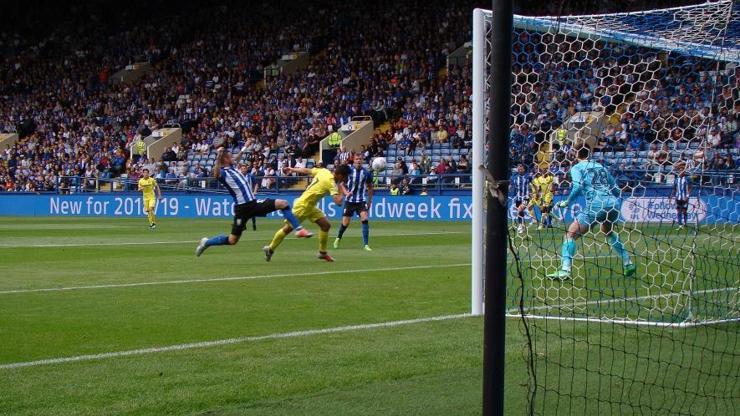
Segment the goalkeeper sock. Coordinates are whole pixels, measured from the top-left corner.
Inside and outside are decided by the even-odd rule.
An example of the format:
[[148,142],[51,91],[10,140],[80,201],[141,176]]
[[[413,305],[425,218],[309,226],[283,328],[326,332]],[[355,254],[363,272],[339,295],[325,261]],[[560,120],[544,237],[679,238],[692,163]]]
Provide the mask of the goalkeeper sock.
[[362,221],[362,235],[364,244],[366,247],[369,243],[369,224],[368,220],[364,220],[366,221]]
[[629,254],[625,248],[619,237],[616,233],[611,233],[607,238],[608,242],[611,247],[622,259],[624,265],[631,264],[631,259]]
[[206,247],[221,245],[227,245],[228,243],[228,236],[224,235],[220,235],[211,238],[206,241],[205,246]]
[[275,234],[269,246],[272,251],[275,251],[278,246],[280,245],[287,234],[284,232],[282,228],[280,228]]
[[295,216],[292,212],[292,211],[289,205],[287,208],[281,210],[282,215],[286,219],[293,229],[297,231],[298,230],[302,229],[302,227],[299,222]]
[[561,253],[562,261],[561,270],[564,270],[570,272],[572,267],[572,260],[575,255],[576,251],[576,245],[575,240],[566,237],[562,245],[561,249]]
[[326,231],[320,230],[319,233],[319,251],[323,253],[327,253],[327,246],[329,233]]
[[337,238],[341,239],[342,238],[344,233],[348,227],[347,225],[341,224],[340,223],[340,227],[338,233]]

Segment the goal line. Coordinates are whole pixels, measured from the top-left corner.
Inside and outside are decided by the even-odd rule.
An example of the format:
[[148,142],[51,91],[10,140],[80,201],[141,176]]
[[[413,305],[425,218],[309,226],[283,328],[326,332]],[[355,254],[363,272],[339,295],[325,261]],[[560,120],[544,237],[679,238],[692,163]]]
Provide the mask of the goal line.
[[564,303],[553,305],[541,305],[524,309],[524,316],[518,308],[510,308],[505,315],[509,318],[526,318],[548,320],[583,322],[604,323],[645,326],[668,327],[684,328],[725,323],[736,322],[740,321],[740,316],[729,318],[711,320],[693,321],[689,319],[681,322],[668,322],[652,321],[590,317],[575,317],[552,315],[538,315],[531,312],[544,311],[555,309],[567,309],[595,305],[600,305],[631,302],[656,299],[664,299],[682,296],[690,296],[733,291],[740,292],[740,286],[692,291],[685,291],[652,295],[577,302],[573,303]]

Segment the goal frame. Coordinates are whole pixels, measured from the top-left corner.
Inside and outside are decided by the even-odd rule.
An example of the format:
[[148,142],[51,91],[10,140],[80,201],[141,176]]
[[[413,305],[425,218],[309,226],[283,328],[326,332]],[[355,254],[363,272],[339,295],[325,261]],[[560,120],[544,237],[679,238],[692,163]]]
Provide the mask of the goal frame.
[[[471,303],[471,315],[482,316],[485,310],[484,293],[484,282],[486,270],[485,257],[485,244],[486,212],[485,208],[486,180],[483,171],[477,167],[485,165],[489,115],[488,93],[491,87],[490,55],[491,49],[490,35],[492,11],[478,8],[473,11],[472,52],[472,191]],[[670,40],[647,33],[632,33],[600,27],[599,29],[583,24],[569,23],[561,18],[552,16],[534,17],[513,15],[513,28],[545,32],[557,26],[558,33],[585,38],[597,39],[686,54],[698,57],[740,64],[740,48],[710,45],[679,39]],[[740,319],[730,318],[720,320],[672,322],[625,320],[619,322],[627,324],[668,327],[689,327],[738,321]],[[537,315],[519,311],[509,310],[506,316],[511,317],[562,320],[583,320],[599,322],[608,320],[596,317],[583,318]],[[573,16],[582,19],[625,16],[631,13],[615,13],[611,14]],[[702,4],[661,9],[662,11],[679,10],[702,6]],[[730,11],[732,0],[713,3],[718,4],[730,3]],[[727,19],[733,18],[731,11]],[[615,322],[612,318],[607,322]]]

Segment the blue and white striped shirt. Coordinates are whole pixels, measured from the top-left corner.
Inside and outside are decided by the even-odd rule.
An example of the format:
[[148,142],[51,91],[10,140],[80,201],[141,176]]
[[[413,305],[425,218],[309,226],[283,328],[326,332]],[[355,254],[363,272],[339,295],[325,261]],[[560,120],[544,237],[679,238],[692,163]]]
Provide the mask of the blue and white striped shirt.
[[347,200],[347,202],[354,203],[362,203],[367,201],[367,184],[371,184],[373,179],[372,174],[364,168],[360,168],[358,169],[351,165],[350,170],[350,174],[347,180],[347,188],[352,194]]
[[512,178],[511,183],[512,187],[514,191],[515,199],[520,200],[528,199],[530,196],[530,186],[532,178],[529,174],[525,173],[520,175],[519,173],[515,173]]
[[232,196],[236,204],[239,205],[256,200],[256,199],[252,191],[253,187],[250,178],[244,175],[238,170],[231,167],[223,167],[220,171],[219,180],[226,188]]
[[688,200],[689,192],[688,188],[689,184],[688,176],[677,176],[675,180],[674,185],[675,196],[677,200],[683,201]]

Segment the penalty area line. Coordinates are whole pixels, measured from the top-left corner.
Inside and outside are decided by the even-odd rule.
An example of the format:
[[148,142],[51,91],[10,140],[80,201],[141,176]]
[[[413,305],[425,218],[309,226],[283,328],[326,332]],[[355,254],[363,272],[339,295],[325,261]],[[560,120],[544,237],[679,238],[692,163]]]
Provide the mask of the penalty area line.
[[0,291],[0,295],[7,295],[29,293],[54,292],[97,289],[120,288],[183,284],[237,281],[289,277],[300,277],[330,275],[339,274],[362,273],[404,270],[418,270],[440,268],[450,268],[470,266],[470,263],[456,263],[452,264],[425,265],[381,268],[373,268],[342,270],[332,270],[313,272],[272,274],[268,275],[259,275],[226,277],[191,279],[172,280],[110,284],[88,285],[61,287],[26,289],[17,289]]
[[359,324],[319,329],[314,329],[279,333],[257,336],[251,336],[173,345],[93,354],[54,358],[4,364],[0,364],[0,370],[8,370],[20,368],[58,364],[99,360],[113,358],[146,355],[159,353],[180,351],[231,345],[270,340],[285,339],[357,331],[389,328],[422,323],[445,321],[471,317],[471,314],[455,314],[404,320],[391,321],[368,324]]
[[[121,242],[96,242],[90,243],[86,242],[76,243],[60,243],[38,244],[0,244],[0,248],[53,248],[76,247],[105,247],[128,246],[150,245],[173,244],[197,244],[200,240],[172,240],[170,241],[143,241]],[[373,234],[373,238],[394,237],[417,236],[449,235],[460,234],[464,234],[467,232],[455,231],[440,231],[436,232],[422,232],[408,233],[386,234],[379,233]],[[242,238],[240,242],[251,241],[265,241],[267,237],[262,238]],[[360,235],[347,235],[343,238],[360,238]]]

